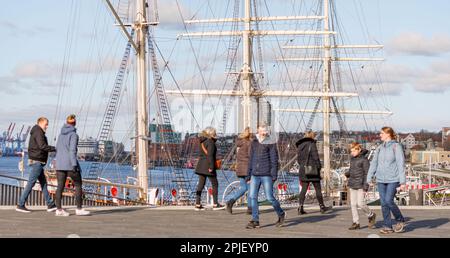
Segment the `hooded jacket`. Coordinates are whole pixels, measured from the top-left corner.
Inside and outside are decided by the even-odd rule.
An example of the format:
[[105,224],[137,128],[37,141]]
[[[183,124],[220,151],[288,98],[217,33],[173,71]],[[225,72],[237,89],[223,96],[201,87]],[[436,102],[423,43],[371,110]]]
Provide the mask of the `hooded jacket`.
[[370,183],[373,177],[376,176],[376,183],[398,183],[403,184],[406,182],[405,165],[405,160],[402,146],[397,141],[391,140],[380,145],[375,152],[374,156],[370,164],[370,168],[367,177],[367,182]]
[[[196,174],[200,175],[211,176],[215,176],[217,175],[216,170],[216,158],[217,148],[215,143],[217,140],[213,138],[208,137],[205,135],[201,134],[199,137],[200,145],[199,144],[200,149],[200,153],[198,162],[195,171]],[[207,151],[207,155],[203,150],[202,145],[203,144]],[[209,170],[210,169],[213,171],[209,172]]]
[[368,171],[370,166],[370,162],[367,158],[368,151],[363,149],[358,156],[351,158],[349,171],[345,174],[348,178],[348,182],[347,184],[349,188],[356,190],[361,189],[368,190],[369,186],[366,181]]
[[[318,151],[316,145],[316,140],[309,138],[301,138],[296,144],[298,151],[298,159],[297,159],[299,166],[299,178],[301,182],[318,182],[321,180],[320,173],[321,168],[322,168],[320,160]],[[306,176],[304,165],[316,166],[320,172],[315,176]],[[309,154],[309,160],[307,159]],[[310,148],[310,153],[308,152]],[[306,164],[307,162],[308,160],[308,164]]]
[[277,180],[278,172],[278,158],[279,160],[278,151],[276,145],[276,141],[268,135],[263,141],[258,134],[256,137],[251,143],[250,157],[249,162],[248,173],[248,177],[255,176],[268,176],[272,177],[273,182]]
[[45,133],[40,126],[36,125],[32,128],[32,129],[30,133],[30,137],[28,149],[28,155],[29,159],[45,163],[47,162],[49,152],[54,152],[56,151],[55,147],[51,146],[48,145],[47,136],[46,138]]
[[76,132],[76,128],[72,125],[65,124],[62,128],[59,136],[58,136],[56,148],[57,152],[56,157],[56,170],[65,171],[71,171],[79,169],[79,164],[77,158],[77,154],[78,142],[79,138]]

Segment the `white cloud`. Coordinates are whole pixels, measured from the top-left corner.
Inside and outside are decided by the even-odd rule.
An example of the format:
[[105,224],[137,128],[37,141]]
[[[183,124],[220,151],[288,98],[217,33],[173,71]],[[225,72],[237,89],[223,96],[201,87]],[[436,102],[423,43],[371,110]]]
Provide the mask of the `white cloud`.
[[[179,29],[184,27],[183,22],[180,16],[179,10],[176,1],[158,1],[158,11],[160,26],[162,28]],[[189,19],[192,14],[189,8],[185,6],[180,3],[180,9],[183,16],[185,20]]]
[[399,35],[388,42],[386,46],[388,53],[395,54],[403,55],[422,56],[438,56],[450,52],[450,35],[435,35],[431,37],[427,37],[419,33],[407,32]]

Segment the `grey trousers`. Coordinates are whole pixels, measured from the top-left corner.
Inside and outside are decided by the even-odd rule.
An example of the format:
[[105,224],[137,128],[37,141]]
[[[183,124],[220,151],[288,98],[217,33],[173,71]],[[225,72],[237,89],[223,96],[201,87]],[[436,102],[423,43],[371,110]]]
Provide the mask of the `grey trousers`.
[[351,189],[350,190],[350,199],[352,215],[353,219],[353,223],[359,224],[359,219],[358,208],[362,209],[365,214],[369,217],[373,214],[372,212],[367,205],[364,199],[364,193],[363,189],[357,189],[359,190]]

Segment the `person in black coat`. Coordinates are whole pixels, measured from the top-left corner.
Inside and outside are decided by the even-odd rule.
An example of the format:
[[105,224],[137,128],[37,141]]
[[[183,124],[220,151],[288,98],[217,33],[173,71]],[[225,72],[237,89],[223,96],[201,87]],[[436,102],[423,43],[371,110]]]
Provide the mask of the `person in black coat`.
[[367,193],[369,186],[366,180],[367,176],[370,165],[370,163],[367,157],[368,151],[363,149],[359,143],[356,142],[351,144],[351,154],[350,167],[348,171],[344,174],[348,179],[347,185],[350,190],[350,201],[352,213],[353,222],[349,230],[355,230],[360,229],[359,217],[358,212],[359,207],[368,217],[369,223],[368,227],[373,228],[375,224],[376,220],[376,214],[371,211],[365,202],[364,197],[366,191]]
[[[316,144],[315,136],[314,132],[309,131],[305,134],[304,138],[299,140],[296,144],[298,151],[299,177],[300,182],[301,186],[301,190],[299,198],[299,206],[298,211],[299,215],[306,214],[303,207],[305,199],[306,193],[311,182],[313,184],[316,194],[317,199],[319,203],[321,213],[324,213],[330,209],[330,207],[326,207],[324,204],[321,188],[321,179],[320,172],[322,168]],[[306,165],[316,167],[316,173],[313,175],[306,175],[305,168]]]
[[196,194],[196,201],[195,210],[203,210],[204,208],[201,204],[201,195],[206,183],[206,179],[208,178],[212,185],[212,192],[214,205],[213,206],[213,210],[224,209],[224,206],[218,203],[218,186],[216,160],[217,148],[215,143],[217,139],[216,138],[216,130],[212,127],[208,127],[199,134],[200,148],[200,154],[198,162],[195,171],[199,178]]

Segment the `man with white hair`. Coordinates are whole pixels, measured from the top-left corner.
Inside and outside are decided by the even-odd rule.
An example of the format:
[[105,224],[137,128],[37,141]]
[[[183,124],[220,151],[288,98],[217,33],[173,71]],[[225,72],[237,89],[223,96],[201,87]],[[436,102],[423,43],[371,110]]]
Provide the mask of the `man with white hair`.
[[269,135],[269,131],[267,125],[263,124],[258,127],[258,134],[251,144],[251,151],[249,163],[248,174],[250,180],[249,201],[251,202],[252,220],[248,223],[247,228],[252,229],[260,227],[259,221],[258,198],[259,189],[261,185],[264,187],[266,198],[272,205],[278,216],[278,220],[275,225],[280,228],[284,223],[286,217],[286,213],[281,207],[279,202],[275,198],[273,194],[273,183],[277,180],[278,172],[278,153],[276,143]]

